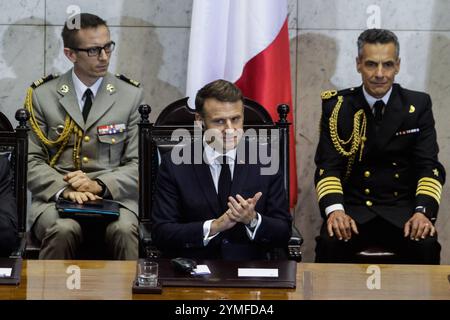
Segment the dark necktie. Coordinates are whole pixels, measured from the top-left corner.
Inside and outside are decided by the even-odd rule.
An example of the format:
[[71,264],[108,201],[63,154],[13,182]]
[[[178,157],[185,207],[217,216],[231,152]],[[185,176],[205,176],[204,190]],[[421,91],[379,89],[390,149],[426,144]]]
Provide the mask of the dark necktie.
[[84,121],[86,122],[86,120],[90,111],[92,104],[92,97],[93,93],[92,92],[89,88],[85,90],[84,96],[85,100],[82,113]]
[[232,181],[231,178],[231,174],[229,165],[226,162],[226,157],[223,157],[221,166],[221,170],[218,183],[218,195],[219,201],[222,211],[222,213],[228,210],[228,197],[230,194]]
[[380,100],[376,101],[373,107],[374,107],[374,111],[375,119],[376,124],[378,125],[381,123],[383,115],[383,109],[385,105],[383,101],[384,100]]

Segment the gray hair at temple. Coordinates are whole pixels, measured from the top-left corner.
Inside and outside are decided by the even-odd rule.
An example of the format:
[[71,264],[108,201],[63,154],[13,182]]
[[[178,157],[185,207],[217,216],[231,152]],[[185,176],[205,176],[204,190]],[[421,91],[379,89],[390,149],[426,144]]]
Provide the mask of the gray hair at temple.
[[381,44],[394,43],[396,52],[397,59],[399,55],[400,48],[397,36],[391,31],[386,29],[368,29],[363,32],[359,36],[357,41],[358,51],[358,57],[361,57],[364,44],[377,44],[377,43]]

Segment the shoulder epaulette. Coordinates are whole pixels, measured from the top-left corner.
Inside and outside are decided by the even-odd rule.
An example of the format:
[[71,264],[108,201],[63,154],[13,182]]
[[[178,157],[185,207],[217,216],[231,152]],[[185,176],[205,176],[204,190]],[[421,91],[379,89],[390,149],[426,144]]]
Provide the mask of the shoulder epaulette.
[[133,80],[127,77],[122,74],[116,74],[116,77],[134,86],[138,87],[140,86],[140,82]]
[[60,76],[57,74],[51,74],[47,76],[39,79],[35,81],[31,84],[31,87],[34,89],[43,84],[51,80],[58,78]]
[[323,100],[327,100],[337,95],[337,90],[326,90],[321,93],[321,99]]
[[354,93],[355,92],[355,88],[351,87],[353,88],[349,88],[337,91],[338,90],[327,90],[322,92],[321,95],[322,100],[326,100],[330,99],[335,96],[343,96]]

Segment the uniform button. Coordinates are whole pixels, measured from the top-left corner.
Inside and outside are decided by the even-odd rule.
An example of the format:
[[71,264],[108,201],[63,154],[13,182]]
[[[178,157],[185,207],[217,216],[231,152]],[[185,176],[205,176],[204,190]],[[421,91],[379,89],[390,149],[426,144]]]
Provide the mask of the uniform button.
[[368,195],[370,194],[370,189],[365,189],[364,192],[367,196]]
[[364,173],[364,177],[369,178],[371,174],[370,171],[365,171]]
[[397,172],[394,176],[397,180],[400,176]]
[[397,197],[398,196],[398,192],[394,192],[394,196]]
[[64,125],[58,125],[56,129],[56,133],[59,135],[61,135],[64,130],[65,126],[64,128]]
[[370,207],[374,204],[369,200],[367,200],[366,203],[367,206]]
[[89,161],[88,156],[87,158],[86,156],[82,158],[83,163],[88,163]]
[[392,163],[393,166],[397,166],[397,163],[395,162]]
[[90,137],[89,136],[85,136],[84,138],[84,142],[89,142],[90,141]]
[[116,142],[115,138],[112,138],[111,141],[112,145],[113,144]]
[[228,239],[223,239],[222,242],[224,244],[228,244],[229,243]]

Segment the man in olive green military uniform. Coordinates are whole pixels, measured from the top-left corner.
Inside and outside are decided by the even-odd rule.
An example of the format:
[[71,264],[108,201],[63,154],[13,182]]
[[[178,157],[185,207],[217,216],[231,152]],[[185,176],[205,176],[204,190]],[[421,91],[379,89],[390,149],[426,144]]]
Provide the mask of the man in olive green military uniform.
[[111,54],[116,44],[110,39],[110,33],[105,21],[95,15],[83,13],[78,16],[81,28],[72,30],[65,24],[62,33],[64,44],[64,54],[73,64],[73,68],[60,77],[52,76],[36,81],[28,91],[26,106],[31,114],[30,124],[33,130],[29,142],[29,188],[32,193],[32,209],[29,215],[32,231],[41,244],[40,259],[74,259],[85,238],[84,227],[78,222],[69,218],[60,218],[55,206],[56,200],[61,197],[79,203],[100,198],[113,199],[121,204],[119,219],[109,223],[104,231],[105,243],[115,259],[136,259],[138,255],[138,188],[138,107],[143,101],[143,92],[138,83],[121,76],[114,76],[107,72]]

